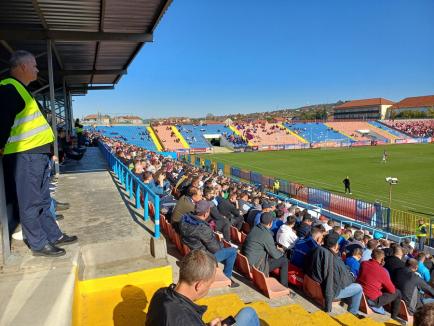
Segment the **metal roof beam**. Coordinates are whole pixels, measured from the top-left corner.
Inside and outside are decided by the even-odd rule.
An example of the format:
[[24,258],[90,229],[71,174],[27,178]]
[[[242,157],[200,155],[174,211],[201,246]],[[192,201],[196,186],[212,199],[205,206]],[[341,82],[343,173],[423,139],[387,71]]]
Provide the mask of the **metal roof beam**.
[[86,75],[123,75],[127,73],[127,69],[113,69],[111,70],[62,70],[58,71],[59,74],[65,76]]
[[69,90],[73,92],[76,91],[80,91],[97,90],[110,90],[114,89],[114,88],[113,84],[112,86],[88,86],[78,87],[80,86],[74,87],[68,87],[68,91]]
[[5,40],[25,41],[36,40],[48,40],[50,39],[56,41],[108,41],[131,42],[153,42],[153,33],[126,33],[104,32],[93,32],[71,31],[41,30],[10,29],[0,29],[0,39]]

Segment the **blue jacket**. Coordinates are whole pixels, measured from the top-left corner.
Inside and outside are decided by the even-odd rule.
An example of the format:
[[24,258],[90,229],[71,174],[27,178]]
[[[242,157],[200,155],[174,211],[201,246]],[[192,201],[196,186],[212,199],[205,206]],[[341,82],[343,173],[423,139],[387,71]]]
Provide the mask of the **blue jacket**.
[[348,257],[347,257],[345,261],[345,265],[346,265],[350,268],[350,272],[354,275],[355,278],[357,278],[359,272],[360,266],[360,262],[352,256]]
[[144,185],[147,185],[151,191],[152,191],[156,194],[161,196],[162,195],[164,194],[164,188],[156,184],[154,180],[151,180],[150,183]]
[[302,269],[304,268],[305,260],[306,257],[311,251],[319,246],[315,240],[310,236],[306,238],[297,240],[294,246],[291,261],[292,264]]
[[429,270],[422,262],[418,262],[418,269],[417,271],[426,282],[429,283],[430,279],[430,274]]

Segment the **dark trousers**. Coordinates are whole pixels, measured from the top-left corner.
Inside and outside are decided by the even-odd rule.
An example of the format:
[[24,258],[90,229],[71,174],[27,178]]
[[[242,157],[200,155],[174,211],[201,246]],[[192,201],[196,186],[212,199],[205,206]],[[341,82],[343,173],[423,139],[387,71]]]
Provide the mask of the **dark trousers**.
[[349,185],[347,186],[345,186],[345,192],[346,194],[348,190],[348,193],[351,193],[351,190]]
[[29,244],[32,250],[37,250],[41,249],[49,242],[54,242],[62,236],[62,233],[51,215],[50,210],[51,200],[49,188],[50,162],[49,158],[47,154],[34,154],[19,153],[15,154],[5,155],[3,159],[5,172],[13,176],[6,185],[6,192],[15,192],[18,204],[20,220],[22,227],[23,233]]
[[276,268],[280,268],[279,282],[286,287],[288,287],[288,260],[284,254],[283,256],[277,259],[271,258],[269,258],[269,268],[270,272]]
[[402,297],[401,293],[399,289],[396,289],[395,293],[394,294],[388,293],[384,293],[374,301],[370,300],[369,299],[369,303],[374,303],[369,305],[371,305],[375,307],[382,307],[390,303],[391,305],[391,317],[395,319],[398,315],[400,310],[401,298]]
[[244,220],[243,216],[231,216],[230,219],[231,224],[239,230],[241,230]]
[[226,219],[217,219],[219,220],[214,220],[216,224],[216,231],[218,231],[222,233],[225,240],[230,241],[231,239],[230,233],[230,229],[231,223]]

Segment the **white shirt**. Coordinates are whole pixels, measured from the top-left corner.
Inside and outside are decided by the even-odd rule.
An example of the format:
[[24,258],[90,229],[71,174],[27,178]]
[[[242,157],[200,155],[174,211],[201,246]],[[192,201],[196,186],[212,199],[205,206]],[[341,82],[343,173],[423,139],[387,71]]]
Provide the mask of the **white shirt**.
[[295,243],[298,238],[295,232],[291,227],[286,224],[283,224],[279,229],[277,233],[276,238],[277,242],[287,248],[288,248],[292,249]]

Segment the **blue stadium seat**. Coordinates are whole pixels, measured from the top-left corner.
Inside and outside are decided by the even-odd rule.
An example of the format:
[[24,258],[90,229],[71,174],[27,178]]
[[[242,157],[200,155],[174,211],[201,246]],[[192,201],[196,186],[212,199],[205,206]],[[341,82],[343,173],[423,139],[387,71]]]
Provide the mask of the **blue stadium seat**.
[[221,135],[225,132],[228,137],[234,133],[230,129],[223,124],[217,124],[197,126],[195,125],[187,124],[185,125],[178,125],[176,126],[191,148],[210,148],[211,146],[207,139],[203,135]]
[[349,138],[335,130],[332,130],[323,123],[318,123],[313,122],[311,123],[285,123],[285,126],[291,130],[297,133],[306,140],[311,143],[319,142],[336,141],[350,141],[350,138]]
[[371,121],[368,123],[380,129],[387,131],[387,132],[400,138],[401,139],[406,139],[411,138],[406,135],[398,131],[383,124],[377,121]]

